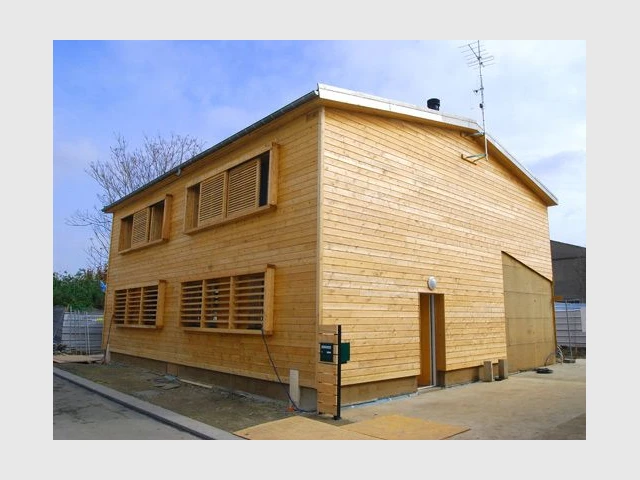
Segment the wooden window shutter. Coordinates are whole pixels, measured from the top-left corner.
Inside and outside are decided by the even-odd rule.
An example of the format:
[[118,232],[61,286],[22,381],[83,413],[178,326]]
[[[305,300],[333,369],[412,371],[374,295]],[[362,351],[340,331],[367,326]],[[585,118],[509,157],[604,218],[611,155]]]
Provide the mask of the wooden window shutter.
[[132,238],[131,245],[133,247],[147,243],[148,239],[149,221],[149,208],[144,209],[134,213],[133,218]]
[[231,277],[225,277],[223,278],[209,279],[205,281],[204,322],[204,327],[217,328],[229,328],[231,299]]
[[136,327],[162,327],[164,306],[164,294],[166,281],[160,279],[157,284],[148,285],[117,290],[115,291],[113,320],[115,324]]
[[265,273],[260,273],[244,275],[235,277],[234,300],[234,312],[233,324],[235,328],[261,329],[263,324],[264,316]]
[[138,324],[140,319],[141,310],[142,294],[141,288],[132,288],[127,290],[126,310],[125,319],[125,323],[130,324]]
[[113,321],[117,324],[123,324],[125,320],[126,315],[126,311],[127,289],[123,290],[118,290],[115,292],[114,307]]
[[183,282],[181,283],[180,306],[180,325],[189,330],[228,333],[258,334],[263,333],[269,335],[273,334],[274,318],[274,301],[275,267],[269,263],[262,272],[236,275]]
[[203,181],[200,186],[200,198],[198,214],[198,224],[208,223],[222,218],[224,213],[224,196],[225,172],[221,173]]
[[199,280],[200,281],[183,282],[181,288],[181,297],[180,316],[182,325],[186,327],[201,327],[203,290],[203,281]]
[[258,207],[259,190],[259,170],[260,166],[259,159],[254,159],[229,170],[229,187],[227,211],[227,215],[232,215],[246,210],[253,209]]
[[142,292],[141,318],[141,322],[146,325],[155,325],[157,313],[159,294],[158,296],[159,290],[158,285],[154,285],[152,286],[147,286],[143,287]]

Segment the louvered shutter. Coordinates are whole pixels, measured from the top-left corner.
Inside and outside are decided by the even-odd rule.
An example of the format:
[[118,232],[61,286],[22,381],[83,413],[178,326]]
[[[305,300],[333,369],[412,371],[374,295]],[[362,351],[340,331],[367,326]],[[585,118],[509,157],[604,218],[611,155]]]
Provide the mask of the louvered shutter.
[[118,290],[115,292],[114,307],[113,321],[117,324],[123,324],[125,320],[126,312],[127,290],[126,289],[122,290]]
[[221,173],[202,182],[200,188],[200,198],[198,216],[198,225],[204,224],[221,219],[223,215],[224,183],[224,172]]
[[149,216],[149,209],[146,208],[137,212],[133,216],[133,220],[132,237],[131,246],[134,247],[148,242]]
[[181,293],[181,301],[180,314],[181,322],[184,327],[201,327],[203,281],[182,282]]
[[229,171],[229,187],[227,213],[230,216],[239,212],[256,208],[258,207],[258,198],[259,192],[258,188],[259,170],[259,160],[256,159],[240,165],[230,170]]

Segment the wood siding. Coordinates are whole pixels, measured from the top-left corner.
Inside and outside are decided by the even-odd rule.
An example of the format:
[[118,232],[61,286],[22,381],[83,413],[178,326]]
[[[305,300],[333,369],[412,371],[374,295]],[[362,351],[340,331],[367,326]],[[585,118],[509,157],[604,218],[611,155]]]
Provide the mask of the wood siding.
[[[117,208],[114,214],[105,317],[107,323],[113,311],[114,292],[122,288],[146,284],[161,279],[166,282],[162,328],[155,330],[136,330],[114,326],[109,335],[110,347],[113,352],[278,382],[265,345],[265,339],[281,380],[288,381],[290,368],[298,370],[300,386],[315,387],[316,340],[317,168],[318,147],[317,143],[318,117],[298,113],[298,117],[288,116],[269,126],[269,130],[258,131],[186,169],[171,182],[164,181]],[[185,331],[179,321],[181,282],[209,278],[235,271],[263,271],[267,263],[275,266],[273,305],[273,333],[263,338],[258,331],[252,335],[229,333],[202,333]],[[278,144],[278,164],[271,169],[278,176],[272,193],[277,192],[277,206],[228,223],[185,234],[185,218],[187,187],[233,165],[241,158],[270,148],[272,141]],[[122,255],[117,250],[121,218],[163,198],[167,194],[174,196],[170,211],[166,215],[170,221],[168,241]]]
[[[263,380],[288,382],[289,369],[299,370],[299,386],[315,388],[318,356],[317,325],[342,324],[343,341],[351,343],[351,360],[342,367],[342,384],[356,391],[375,391],[375,383],[413,385],[420,372],[419,293],[443,294],[444,325],[437,353],[439,374],[474,368],[507,356],[502,251],[547,278],[552,279],[547,207],[543,201],[495,157],[472,164],[460,156],[482,152],[479,144],[455,130],[330,107],[321,107],[316,112],[305,109],[294,112],[191,165],[178,176],[160,182],[115,208],[104,327],[108,329],[116,291],[164,280],[164,304],[161,328],[139,329],[114,326],[104,336],[113,352]],[[263,271],[267,264],[274,265],[273,333],[269,335],[185,331],[179,320],[181,282]],[[247,216],[184,232],[188,188],[269,149],[273,141],[278,145],[278,163],[269,167],[277,179],[269,193],[268,204]],[[121,219],[165,198],[172,198],[164,212],[163,242],[118,254]],[[212,218],[218,218],[220,207],[214,201],[200,208]],[[439,284],[433,293],[426,287],[429,276],[436,276]],[[270,361],[278,367],[277,376]]]
[[343,385],[355,384],[418,375],[420,371],[419,333],[419,292],[427,292],[427,278],[432,275],[438,279],[437,293],[445,295],[445,342],[447,371],[481,365],[486,360],[506,357],[505,316],[501,251],[506,252],[548,278],[552,277],[547,209],[542,200],[494,158],[479,161],[476,165],[462,159],[461,154],[482,153],[477,143],[452,129],[429,127],[416,123],[327,107],[321,142],[324,147],[321,166],[320,271],[320,324],[342,324],[344,341],[351,342],[351,361],[343,366]]
[[503,254],[503,275],[505,298],[505,313],[506,321],[508,364],[509,372],[516,372],[522,370],[526,370],[545,365],[548,358],[555,358],[556,342],[556,332],[554,318],[554,305],[552,297],[553,286],[552,282],[538,274],[508,255]]

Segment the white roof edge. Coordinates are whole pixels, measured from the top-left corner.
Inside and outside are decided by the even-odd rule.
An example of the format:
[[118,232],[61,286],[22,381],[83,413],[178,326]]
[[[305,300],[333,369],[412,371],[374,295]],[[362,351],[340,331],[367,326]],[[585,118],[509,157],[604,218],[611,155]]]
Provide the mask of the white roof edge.
[[391,100],[384,98],[345,89],[324,84],[318,84],[318,94],[320,98],[360,106],[404,114],[429,120],[441,122],[460,127],[477,130],[481,127],[473,120],[448,114],[444,114],[438,111],[406,103]]
[[[445,114],[428,108],[392,100],[325,84],[317,83],[317,93],[319,98],[372,109],[401,114],[417,118],[438,122],[457,127],[478,131],[482,130],[479,124],[474,120],[449,114]],[[542,183],[493,138],[487,133],[487,140],[498,150],[519,170],[537,186],[553,202],[557,205],[558,200]]]
[[557,205],[558,201],[557,197],[544,186],[526,167],[519,162],[491,136],[492,135],[487,134],[487,140],[521,171],[533,182]]

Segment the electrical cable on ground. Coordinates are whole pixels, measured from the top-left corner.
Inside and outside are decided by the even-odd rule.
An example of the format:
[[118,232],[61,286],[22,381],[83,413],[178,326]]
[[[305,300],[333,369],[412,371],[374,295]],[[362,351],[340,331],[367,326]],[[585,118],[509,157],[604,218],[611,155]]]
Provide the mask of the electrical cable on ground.
[[316,410],[304,410],[297,406],[291,397],[288,390],[285,385],[282,381],[277,371],[277,368],[274,363],[270,353],[263,329],[261,327],[261,334],[267,353],[270,362],[281,386],[282,386],[294,409],[296,411],[304,413],[316,413]]

